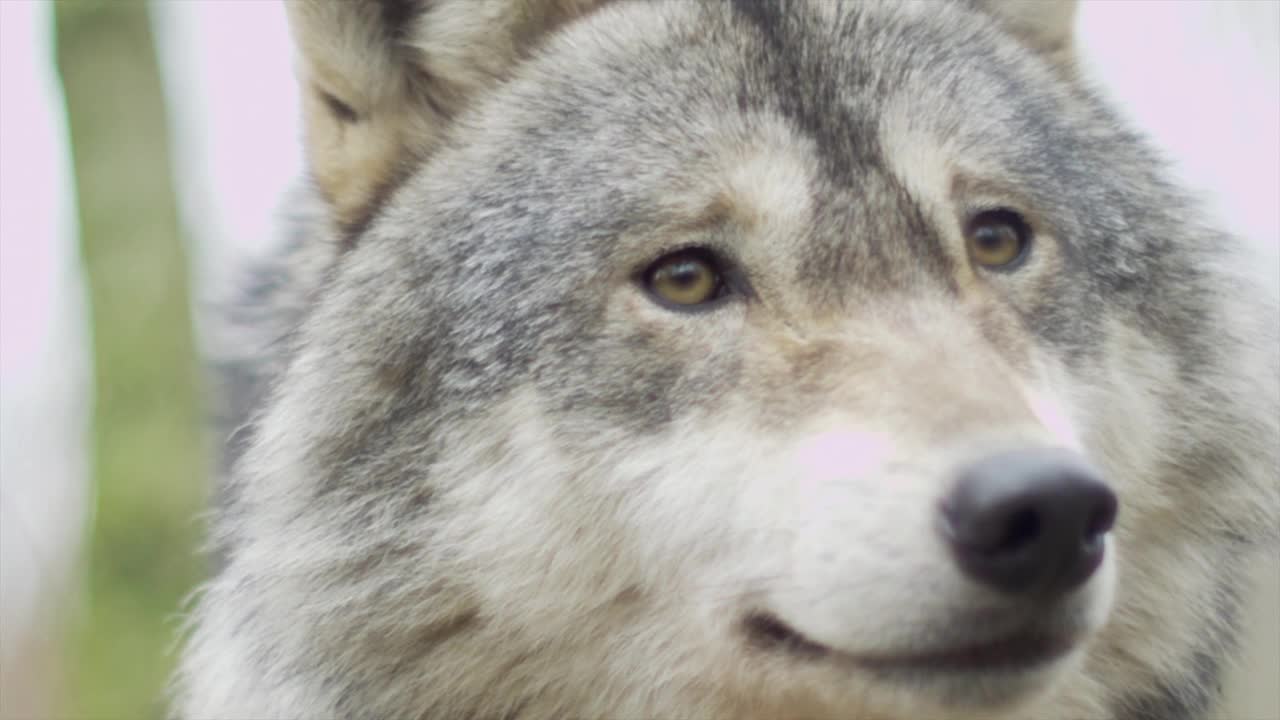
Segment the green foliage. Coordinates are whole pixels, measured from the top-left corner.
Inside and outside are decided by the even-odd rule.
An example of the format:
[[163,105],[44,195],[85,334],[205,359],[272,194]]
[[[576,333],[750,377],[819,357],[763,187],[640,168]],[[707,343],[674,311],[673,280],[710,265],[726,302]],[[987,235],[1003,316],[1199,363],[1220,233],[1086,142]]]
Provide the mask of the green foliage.
[[91,311],[96,385],[93,449],[96,506],[87,549],[84,597],[67,628],[67,693],[62,710],[77,718],[141,718],[162,716],[164,686],[171,668],[180,604],[202,573],[196,550],[208,465],[204,444],[199,375],[192,335],[186,259],[174,202],[163,103],[146,4],[107,0],[56,3],[58,61],[67,99]]

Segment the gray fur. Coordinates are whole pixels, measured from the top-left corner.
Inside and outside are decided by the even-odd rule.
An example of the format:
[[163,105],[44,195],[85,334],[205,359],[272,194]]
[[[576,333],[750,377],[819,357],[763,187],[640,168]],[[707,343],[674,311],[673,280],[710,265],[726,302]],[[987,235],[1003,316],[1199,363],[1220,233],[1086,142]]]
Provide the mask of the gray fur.
[[[414,104],[431,121],[354,194],[336,198],[348,170],[299,195],[299,230],[247,316],[261,341],[228,367],[232,466],[213,541],[226,566],[207,583],[177,681],[177,712],[184,717],[1208,717],[1217,670],[1232,646],[1234,551],[1247,542],[1275,542],[1280,364],[1277,313],[1237,270],[1241,245],[1203,224],[1162,163],[1078,77],[1058,26],[1000,12],[1001,3],[613,2],[522,25],[507,65],[453,81],[437,76]],[[741,635],[743,614],[817,591],[786,573],[807,561],[794,538],[824,537],[836,553],[817,566],[826,592],[846,586],[867,613],[895,606],[899,614],[850,623],[867,644],[956,638],[966,613],[991,599],[953,579],[924,536],[910,534],[958,460],[1003,442],[1050,442],[1016,387],[1057,396],[1078,444],[1105,471],[1122,499],[1114,538],[1114,602],[1104,578],[1059,610],[1090,640],[1052,676],[899,685],[825,659],[763,650]],[[791,454],[829,421],[889,431],[900,483],[841,480],[831,521],[787,513]],[[672,314],[645,299],[635,277],[654,259],[687,245],[709,247],[731,259],[743,290],[714,311]],[[1026,268],[976,274],[956,245],[963,214],[993,203],[1016,204],[1040,232]],[[375,130],[384,101],[330,94],[313,110]],[[386,2],[387,41],[413,45],[422,9]],[[845,584],[828,584],[821,568],[853,567]],[[916,570],[898,576],[875,561],[889,555]]]

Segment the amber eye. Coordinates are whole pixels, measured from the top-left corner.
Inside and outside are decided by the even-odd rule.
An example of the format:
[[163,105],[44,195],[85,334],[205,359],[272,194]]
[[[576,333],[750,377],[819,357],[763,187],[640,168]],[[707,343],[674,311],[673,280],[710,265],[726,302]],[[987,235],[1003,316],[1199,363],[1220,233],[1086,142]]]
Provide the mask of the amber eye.
[[1031,237],[1031,231],[1025,220],[1015,212],[1001,209],[982,212],[971,220],[966,229],[966,239],[969,253],[975,262],[985,267],[995,269],[1011,269],[1025,256]]
[[723,288],[723,280],[710,254],[700,250],[684,250],[663,257],[648,268],[644,275],[645,286],[658,299],[672,305],[689,307],[705,304],[721,296]]

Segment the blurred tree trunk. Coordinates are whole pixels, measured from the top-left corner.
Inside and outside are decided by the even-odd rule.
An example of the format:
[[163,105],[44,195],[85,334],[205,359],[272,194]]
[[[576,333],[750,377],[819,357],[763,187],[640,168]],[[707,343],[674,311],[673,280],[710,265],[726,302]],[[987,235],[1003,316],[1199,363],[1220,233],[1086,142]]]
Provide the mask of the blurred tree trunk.
[[202,442],[203,417],[198,402],[201,384],[193,347],[187,261],[175,209],[167,142],[168,133],[146,3],[133,1],[57,2],[58,61],[66,92],[80,206],[80,221],[90,297],[96,388],[92,460],[97,496],[95,522],[89,539],[86,598],[69,647],[72,715],[93,718],[159,717],[163,711],[163,689],[172,666],[179,605],[199,576],[196,548],[207,464]]

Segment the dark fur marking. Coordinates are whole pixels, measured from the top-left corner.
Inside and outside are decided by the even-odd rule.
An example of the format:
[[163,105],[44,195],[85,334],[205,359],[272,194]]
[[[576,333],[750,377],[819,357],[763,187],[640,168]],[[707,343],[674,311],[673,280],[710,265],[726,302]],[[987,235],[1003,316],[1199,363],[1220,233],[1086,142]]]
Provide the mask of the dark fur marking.
[[413,641],[415,646],[420,649],[419,656],[426,655],[440,645],[452,638],[466,631],[472,631],[482,625],[479,612],[473,609],[444,622],[435,624],[425,628],[416,635]]
[[751,645],[766,652],[780,652],[806,660],[814,660],[826,657],[829,653],[827,648],[809,641],[772,615],[762,614],[753,614],[742,620],[741,627]]
[[418,672],[420,660],[428,656],[446,642],[462,633],[475,630],[483,625],[478,609],[470,609],[450,619],[424,627],[408,640],[411,649],[398,660],[387,672],[387,676],[393,678],[408,673],[412,674]]
[[331,94],[318,89],[315,91],[319,94],[329,111],[340,121],[347,124],[352,124],[358,122],[360,118],[356,111],[349,105],[343,102]]
[[[803,14],[808,8],[797,4],[768,2],[761,0],[733,0],[733,8],[738,16],[757,29],[769,51],[750,56],[756,75],[764,79],[767,87],[739,93],[739,99],[757,97],[774,100],[777,110],[801,132],[814,140],[821,150],[820,161],[826,173],[843,187],[856,186],[856,166],[871,166],[879,154],[877,132],[870,119],[854,116],[839,99],[842,91],[849,92],[866,86],[870,79],[866,70],[853,66],[810,37],[804,24],[818,21]],[[839,29],[840,35],[858,35],[858,19],[856,14],[849,16],[847,26]]]
[[389,38],[398,43],[405,38],[408,27],[418,14],[421,4],[415,0],[376,0],[381,12],[381,20]]
[[636,585],[629,585],[617,593],[612,600],[612,604],[617,605],[632,605],[642,600],[644,595],[643,591]]
[[1149,694],[1123,700],[1116,711],[1116,720],[1202,720],[1220,693],[1219,681],[1220,663],[1217,657],[1207,652],[1197,651],[1190,660],[1192,678],[1170,678],[1162,680]]
[[898,177],[890,172],[885,172],[884,176],[897,199],[897,207],[901,212],[906,231],[903,239],[911,248],[921,264],[920,269],[927,273],[932,280],[941,280],[945,288],[950,294],[958,296],[960,291],[956,278],[957,269],[951,255],[945,251],[941,235],[934,228],[917,201]]

